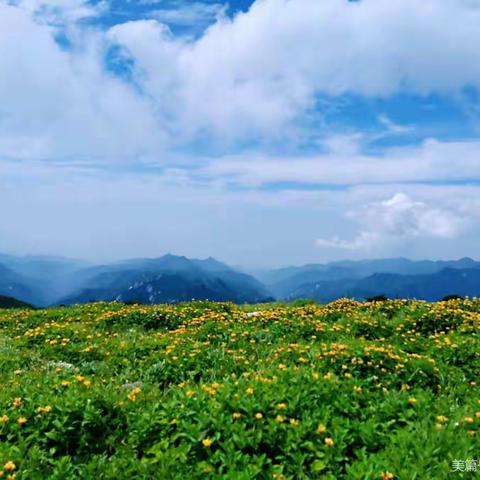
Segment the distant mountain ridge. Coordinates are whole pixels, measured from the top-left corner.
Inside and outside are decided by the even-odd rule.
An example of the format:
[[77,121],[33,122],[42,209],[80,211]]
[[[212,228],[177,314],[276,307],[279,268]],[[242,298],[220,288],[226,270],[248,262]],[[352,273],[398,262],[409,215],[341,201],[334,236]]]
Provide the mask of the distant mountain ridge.
[[[480,270],[480,263],[466,257],[459,260],[445,261],[433,261],[427,260],[415,261],[404,258],[354,261],[343,261],[299,267],[291,267],[265,272],[259,276],[265,283],[277,298],[288,300],[310,298],[322,301],[329,301],[343,297],[356,298],[360,300],[377,295],[385,295],[391,298],[416,298],[428,300],[438,300],[449,294],[480,296],[480,281],[476,282],[476,272]],[[433,292],[426,287],[425,283],[436,285],[443,281],[442,287]],[[468,278],[470,283],[462,282],[461,278]]]
[[231,301],[237,303],[257,303],[275,300],[292,300],[309,298],[324,302],[343,297],[355,298],[360,300],[379,295],[384,295],[390,298],[415,298],[435,301],[452,294],[464,296],[480,296],[480,263],[470,258],[448,261],[437,261],[427,260],[415,261],[404,258],[352,261],[342,261],[283,268],[260,272],[250,275],[233,268],[211,257],[201,260],[168,254],[158,258],[140,258],[99,265],[58,257],[36,256],[18,257],[0,254],[0,294],[37,306],[82,303],[93,301],[109,301],[136,302],[148,304],[171,303],[193,300]]
[[419,299],[429,301],[438,301],[449,295],[471,296],[480,296],[480,269],[473,268],[467,269],[446,268],[437,273],[422,275],[403,275],[388,273],[376,273],[365,278],[322,281],[300,285],[296,290],[291,291],[285,300],[292,300],[308,298],[324,302],[329,302],[342,297],[364,300],[377,296],[384,296],[388,298]]

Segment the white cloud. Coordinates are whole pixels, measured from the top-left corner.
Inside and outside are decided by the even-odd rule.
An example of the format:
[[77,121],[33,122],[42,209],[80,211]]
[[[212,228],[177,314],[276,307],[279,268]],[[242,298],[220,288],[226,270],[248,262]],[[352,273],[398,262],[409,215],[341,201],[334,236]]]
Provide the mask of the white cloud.
[[330,239],[326,239],[320,238],[315,241],[315,243],[318,247],[335,248],[349,250],[368,250],[377,245],[381,241],[381,237],[376,233],[363,231],[351,240],[345,240],[335,236]]
[[[386,96],[405,89],[420,93],[457,91],[466,85],[480,85],[480,66],[476,44],[480,44],[480,9],[476,3],[464,0],[365,0],[359,3],[340,0],[265,0],[255,2],[249,10],[230,19],[222,16],[197,39],[176,38],[159,20],[139,20],[117,25],[106,32],[80,24],[76,21],[98,15],[108,7],[107,1],[93,5],[85,0],[19,0],[14,3],[0,0],[0,67],[3,77],[0,81],[0,155],[59,157],[102,156],[103,160],[131,155],[131,162],[141,155],[158,156],[161,147],[178,147],[199,140],[221,151],[246,141],[273,142],[292,138],[303,139],[304,118],[315,108],[316,94],[356,93],[362,95]],[[133,74],[140,91],[105,70],[105,56],[108,44],[121,47],[133,60]],[[220,5],[194,2],[186,6],[176,2],[173,9],[159,8],[156,16],[164,21],[186,21],[213,15]],[[59,25],[65,28],[73,42],[72,48],[64,51],[53,41]],[[385,116],[379,119],[393,134],[403,133],[406,129]],[[348,151],[355,144],[343,144]]]
[[326,247],[350,250],[371,250],[388,243],[399,243],[421,237],[433,239],[454,239],[464,232],[467,221],[461,214],[445,207],[433,206],[423,201],[415,200],[404,193],[396,193],[391,198],[378,202],[369,204],[347,213],[347,217],[364,228],[351,240],[346,240],[335,237],[328,239],[321,238],[316,240],[316,245],[320,247]]
[[[209,28],[201,38],[188,42],[163,35],[161,24],[138,22],[114,26],[109,37],[129,50],[144,78],[144,87],[161,108],[173,113],[172,126],[183,135],[191,136],[208,134],[224,139],[281,137],[282,131],[315,106],[315,96],[319,93],[334,95],[349,93],[378,96],[387,96],[403,89],[419,93],[456,91],[467,85],[480,85],[480,66],[476,44],[480,44],[480,7],[465,0],[426,0],[420,3],[415,0],[366,0],[359,2],[348,2],[344,0],[266,0],[255,2],[247,13],[240,13],[233,20],[223,19]],[[385,117],[383,122],[398,133],[398,127]],[[172,56],[164,56],[171,51],[176,53]]]
[[108,8],[108,3],[106,0],[93,4],[85,0],[17,0],[13,4],[32,15],[38,20],[45,23],[58,25],[76,21],[82,19],[94,17],[106,12]]
[[364,211],[368,221],[373,225],[378,224],[381,230],[389,235],[404,238],[423,236],[454,238],[461,230],[462,224],[459,218],[452,212],[429,205],[424,202],[414,200],[404,193],[397,193],[391,198],[382,202],[378,205],[370,206]]
[[432,139],[428,139],[419,146],[409,147],[391,147],[375,155],[367,155],[359,152],[360,148],[351,137],[336,137],[325,141],[330,151],[324,154],[304,156],[268,156],[253,152],[240,155],[224,156],[208,162],[201,170],[203,174],[244,185],[259,185],[267,183],[289,182],[331,184],[340,186],[357,185],[367,183],[428,182],[433,181],[442,182],[480,180],[480,164],[479,160],[480,142],[476,140],[444,142]]
[[398,135],[407,133],[413,130],[413,126],[407,126],[398,124],[391,119],[387,115],[381,114],[378,119],[381,124],[387,129],[387,134],[391,134]]
[[21,159],[42,158],[69,161],[82,157],[94,163],[99,157],[104,161],[123,159],[128,156],[130,161],[146,151],[150,152],[161,143],[162,137],[148,102],[120,80],[106,73],[103,67],[103,51],[99,40],[95,33],[90,33],[69,51],[64,51],[54,40],[56,29],[48,24],[38,23],[28,9],[0,4],[0,102],[0,157],[9,157]]

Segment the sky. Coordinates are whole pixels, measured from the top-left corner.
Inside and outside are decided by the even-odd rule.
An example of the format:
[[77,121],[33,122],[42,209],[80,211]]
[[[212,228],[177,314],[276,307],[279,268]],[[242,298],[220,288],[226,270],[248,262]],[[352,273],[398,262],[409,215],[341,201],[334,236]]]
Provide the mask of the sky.
[[102,262],[133,257],[155,257],[170,253],[200,258],[212,256],[231,264],[259,268],[336,260],[404,256],[411,258],[477,258],[480,227],[480,0],[233,0],[227,3],[219,0],[0,0],[0,252],[16,254],[56,254]]

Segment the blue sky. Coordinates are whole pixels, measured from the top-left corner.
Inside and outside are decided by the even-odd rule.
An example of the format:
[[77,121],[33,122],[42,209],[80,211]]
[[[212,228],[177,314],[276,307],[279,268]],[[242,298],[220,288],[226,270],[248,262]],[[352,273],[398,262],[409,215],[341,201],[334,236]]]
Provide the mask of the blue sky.
[[3,221],[0,227],[0,250],[13,253],[50,253],[101,260],[175,253],[199,257],[215,256],[230,263],[258,267],[354,258],[397,256],[440,258],[475,256],[480,226],[480,138],[480,59],[476,45],[480,44],[480,3],[469,0],[359,0],[261,0],[253,1],[115,0],[0,0],[0,205]]

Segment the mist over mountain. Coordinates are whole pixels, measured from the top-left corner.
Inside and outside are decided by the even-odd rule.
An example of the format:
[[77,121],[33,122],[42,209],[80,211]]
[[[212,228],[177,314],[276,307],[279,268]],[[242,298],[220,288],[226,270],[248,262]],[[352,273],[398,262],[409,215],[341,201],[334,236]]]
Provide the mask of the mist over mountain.
[[322,264],[312,264],[247,273],[229,266],[211,257],[201,260],[168,254],[158,258],[142,258],[125,260],[108,264],[94,265],[82,261],[60,257],[42,256],[30,256],[20,257],[0,254],[0,295],[36,306],[44,306],[105,301],[136,302],[145,304],[174,303],[193,300],[229,301],[237,303],[257,303],[275,300],[288,301],[305,298],[326,302],[345,297],[361,300],[380,295],[392,298],[413,298],[436,301],[448,295],[480,296],[480,263],[470,258],[449,261],[413,260],[398,258],[355,261],[339,261]]
[[163,257],[152,259],[133,259],[102,265],[90,265],[84,262],[56,257],[16,257],[8,255],[0,255],[0,293],[37,306],[82,303],[97,301],[111,301],[136,302],[149,304],[162,303],[172,303],[193,300],[231,301],[237,303],[253,303],[271,301],[273,297],[265,286],[252,276],[235,270],[213,258],[201,260],[167,254]]

